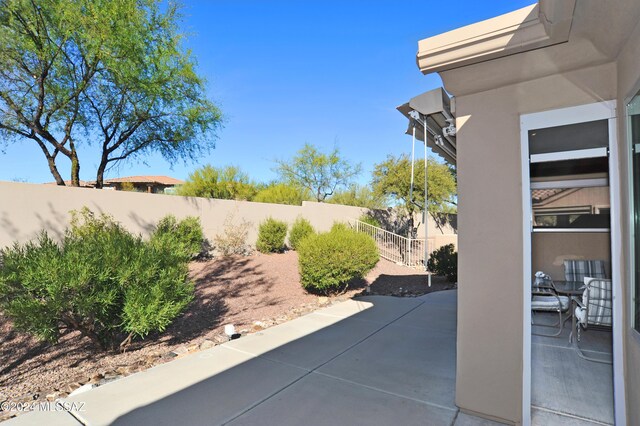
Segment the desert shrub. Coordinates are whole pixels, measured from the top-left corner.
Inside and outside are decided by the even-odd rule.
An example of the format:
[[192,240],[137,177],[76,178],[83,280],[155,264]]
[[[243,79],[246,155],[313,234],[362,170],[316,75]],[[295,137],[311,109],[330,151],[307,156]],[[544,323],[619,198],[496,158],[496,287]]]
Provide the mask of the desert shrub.
[[380,222],[374,217],[368,214],[364,214],[358,218],[359,221],[370,225],[375,227],[382,228],[382,226]]
[[302,286],[307,290],[325,293],[335,292],[347,287],[353,280],[363,278],[377,263],[379,259],[378,250],[373,240],[364,234],[353,231],[344,225],[334,226],[330,232],[311,235],[301,241],[298,248],[299,262],[299,268]]
[[330,231],[331,232],[338,232],[336,231],[345,232],[353,229],[346,223],[342,222],[334,222]]
[[251,223],[243,220],[237,223],[234,219],[234,214],[229,214],[225,219],[223,226],[223,232],[214,236],[214,247],[218,252],[224,256],[234,255],[238,254],[243,255],[250,254],[250,247],[247,243],[248,232],[251,226]]
[[457,282],[457,252],[454,251],[455,247],[454,244],[447,244],[432,252],[430,255],[427,265],[429,271],[441,276],[445,276],[449,282]]
[[270,217],[260,224],[259,228],[258,239],[256,245],[257,250],[263,253],[270,253],[283,251],[288,228],[286,223],[272,218]]
[[309,221],[303,218],[297,218],[293,224],[290,231],[289,237],[289,241],[290,245],[293,250],[297,250],[299,243],[305,238],[315,232],[314,228]]
[[201,254],[203,250],[204,238],[203,232],[199,218],[192,216],[187,217],[179,221],[172,215],[167,215],[159,221],[150,238],[152,245],[169,240],[182,250],[187,257],[194,258]]
[[155,243],[147,242],[129,233],[110,217],[105,215],[96,216],[87,209],[75,214],[71,226],[60,243],[55,242],[43,231],[35,241],[2,250],[3,266],[0,270],[0,309],[13,320],[16,327],[47,341],[56,342],[63,332],[78,331],[102,350],[115,349],[119,344],[122,349],[135,337],[143,338],[150,332],[163,331],[185,308],[192,299],[194,290],[188,278],[188,262],[174,239],[164,239]]

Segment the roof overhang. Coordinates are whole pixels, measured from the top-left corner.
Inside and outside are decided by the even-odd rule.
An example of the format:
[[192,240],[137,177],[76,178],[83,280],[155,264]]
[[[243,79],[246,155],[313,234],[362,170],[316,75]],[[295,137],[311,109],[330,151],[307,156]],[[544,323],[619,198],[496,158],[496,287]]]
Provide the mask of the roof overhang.
[[449,70],[455,68],[486,61],[522,52],[558,44],[568,41],[573,18],[576,0],[540,0],[539,3],[487,20],[460,28],[419,41],[417,60],[418,67],[425,74]]
[[415,138],[426,143],[430,148],[447,162],[456,165],[456,145],[454,113],[452,111],[450,98],[441,87],[411,98],[409,102],[396,107],[409,121],[406,134],[413,135],[415,130]]

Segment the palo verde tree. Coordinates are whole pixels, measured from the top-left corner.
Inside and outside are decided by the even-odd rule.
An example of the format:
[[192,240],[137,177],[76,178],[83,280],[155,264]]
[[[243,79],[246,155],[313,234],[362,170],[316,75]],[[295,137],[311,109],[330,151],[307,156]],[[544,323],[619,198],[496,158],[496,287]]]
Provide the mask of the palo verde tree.
[[[421,210],[424,205],[425,196],[424,189],[424,160],[417,160],[414,164],[414,188],[410,198],[411,174],[411,161],[408,155],[404,154],[397,157],[391,155],[384,161],[375,165],[372,177],[372,186],[375,194],[388,197],[395,204],[399,206],[408,217],[410,229],[413,227],[413,215]],[[432,216],[438,213],[452,213],[456,211],[456,199],[457,189],[455,171],[445,164],[440,163],[430,158],[428,162],[428,194],[427,209]]]
[[220,111],[206,98],[204,81],[196,74],[194,59],[181,46],[182,35],[177,26],[179,19],[178,7],[174,3],[164,4],[157,0],[68,1],[62,0],[0,0],[0,136],[5,142],[36,143],[44,154],[51,173],[59,185],[65,185],[58,168],[60,155],[71,162],[71,185],[79,185],[80,164],[78,150],[83,145],[99,146],[100,157],[91,161],[97,164],[96,185],[102,187],[104,171],[118,162],[157,151],[169,161],[193,159],[203,151],[213,147],[213,138],[221,120]]
[[258,190],[257,185],[250,180],[249,176],[236,166],[226,166],[221,168],[217,168],[210,165],[205,165],[191,173],[185,183],[179,187],[177,191],[178,195],[221,199],[250,200],[254,197]]
[[339,149],[335,148],[328,154],[320,151],[314,146],[310,144],[305,144],[290,161],[276,160],[277,166],[275,170],[283,181],[300,187],[309,190],[318,202],[323,202],[338,189],[347,187],[360,172],[361,168],[359,164],[354,165],[340,155]]

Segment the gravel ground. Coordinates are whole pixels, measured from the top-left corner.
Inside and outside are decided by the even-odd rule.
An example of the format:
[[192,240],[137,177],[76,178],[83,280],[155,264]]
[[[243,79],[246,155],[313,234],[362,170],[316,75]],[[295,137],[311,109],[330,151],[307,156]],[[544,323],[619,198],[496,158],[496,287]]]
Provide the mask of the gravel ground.
[[[342,294],[329,297],[322,297],[306,293],[300,285],[297,267],[297,253],[290,251],[282,254],[229,257],[191,263],[191,274],[196,283],[196,297],[185,313],[162,334],[149,336],[143,341],[135,341],[125,353],[98,353],[76,332],[65,335],[55,346],[39,342],[28,335],[14,331],[10,320],[0,313],[0,401],[23,402],[35,400],[52,400],[64,396],[85,383],[101,383],[145,369],[191,352],[207,348],[226,341],[223,330],[225,324],[234,324],[237,330],[244,334],[260,330],[310,312],[322,306],[362,294],[375,294],[406,296],[417,295],[453,287],[440,277],[432,277],[432,287],[428,287],[425,273],[381,260],[365,279]],[[0,421],[14,414],[0,411]]]

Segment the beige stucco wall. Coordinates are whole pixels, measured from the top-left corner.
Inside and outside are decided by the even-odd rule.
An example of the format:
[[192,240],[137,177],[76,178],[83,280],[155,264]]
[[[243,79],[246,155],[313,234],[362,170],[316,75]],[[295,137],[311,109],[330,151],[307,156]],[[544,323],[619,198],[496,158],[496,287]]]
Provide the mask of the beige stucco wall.
[[[614,99],[616,94],[616,72],[614,63],[565,73],[456,98],[457,115],[458,177],[459,192],[458,207],[459,267],[456,403],[461,409],[519,424],[522,414],[523,334],[523,291],[522,192],[520,134],[520,114],[535,112]],[[473,66],[456,69],[456,78],[475,79]],[[499,313],[487,306],[501,306]]]
[[[43,228],[53,237],[60,239],[69,223],[69,211],[81,209],[84,205],[95,212],[102,212],[110,214],[132,232],[148,235],[160,218],[170,213],[177,217],[194,216],[200,217],[205,237],[212,241],[215,235],[224,233],[225,218],[232,217],[235,223],[246,221],[250,223],[248,243],[254,245],[257,238],[258,224],[270,216],[291,223],[299,216],[308,219],[317,231],[328,231],[336,220],[342,222],[360,217],[368,209],[327,203],[305,202],[299,206],[175,196],[130,192],[101,190],[6,182],[0,182],[0,249],[16,241],[24,242],[34,238]],[[457,237],[449,226],[439,230],[430,220],[430,247],[434,249],[449,243],[457,243]]]
[[327,231],[335,221],[346,221],[350,218],[358,218],[366,209],[348,206],[308,202],[298,206],[174,196],[118,191],[112,191],[7,182],[0,182],[0,248],[17,241],[22,242],[32,239],[40,230],[45,229],[54,237],[61,237],[69,222],[69,211],[81,209],[84,205],[96,212],[104,212],[112,215],[128,229],[133,232],[148,235],[159,219],[170,213],[177,217],[194,216],[200,217],[205,236],[209,239],[222,232],[225,219],[231,215],[236,223],[243,220],[251,223],[248,238],[249,244],[254,244],[257,238],[257,228],[259,223],[270,216],[291,223],[299,216],[307,218],[318,231]]
[[624,118],[626,102],[639,89],[638,84],[640,80],[640,22],[629,37],[618,59],[617,69],[618,91],[618,116],[620,117],[618,131],[619,151],[621,156],[620,169],[622,180],[621,197],[622,203],[619,215],[611,220],[617,220],[621,224],[623,241],[622,248],[626,254],[618,268],[623,273],[621,277],[626,298],[624,319],[625,329],[624,353],[625,357],[625,376],[627,399],[627,414],[628,424],[633,425],[640,424],[640,370],[640,335],[631,328],[630,314],[629,310],[632,302],[632,292],[633,278],[629,266],[630,262],[629,249],[631,245],[630,239],[629,218],[630,206],[628,196],[629,188],[627,178],[629,172],[628,168],[629,152],[626,123]]
[[555,232],[547,233],[532,233],[532,273],[543,271],[548,274],[555,280],[564,280],[564,274],[563,263],[565,259],[604,260],[607,276],[611,276],[610,233],[559,233]]

